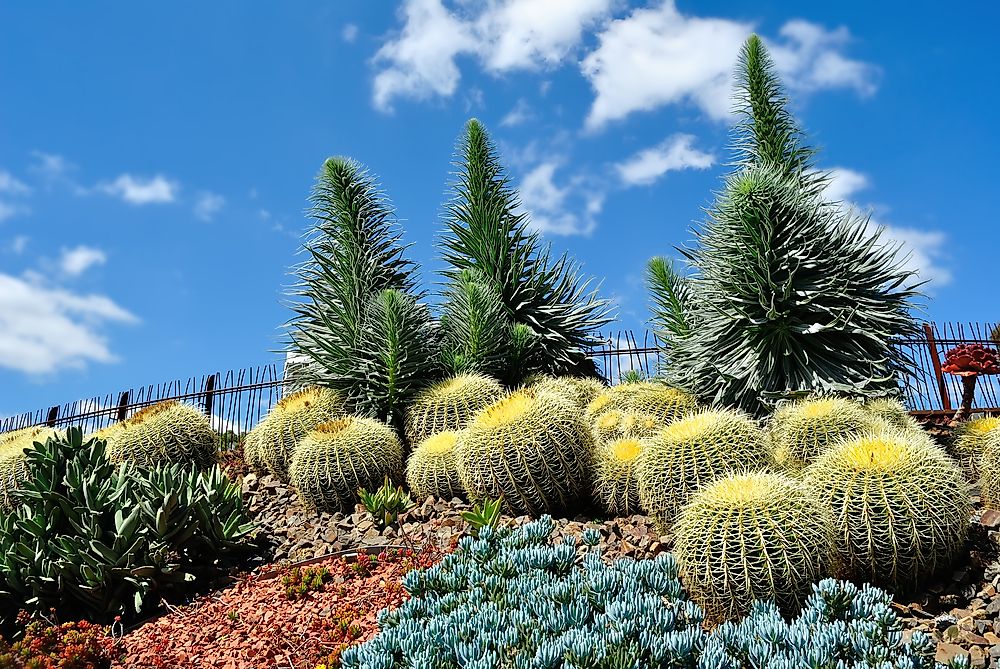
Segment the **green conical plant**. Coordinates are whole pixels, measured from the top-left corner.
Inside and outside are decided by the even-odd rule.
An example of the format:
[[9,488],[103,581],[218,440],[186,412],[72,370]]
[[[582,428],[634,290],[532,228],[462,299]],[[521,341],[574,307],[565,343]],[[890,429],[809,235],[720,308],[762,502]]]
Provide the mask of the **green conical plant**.
[[[598,375],[593,361],[586,356],[586,350],[595,343],[598,330],[610,321],[608,302],[599,298],[580,277],[578,267],[565,255],[552,259],[549,248],[542,245],[539,235],[529,229],[527,214],[520,212],[518,198],[500,162],[497,150],[481,123],[473,119],[468,122],[459,141],[456,159],[457,176],[452,188],[452,197],[446,207],[446,234],[443,240],[443,256],[448,266],[444,273],[450,282],[460,281],[464,272],[471,269],[497,294],[512,323],[521,326],[520,338],[533,338],[537,348],[536,369],[524,370],[525,374],[535,371],[562,374]],[[499,373],[499,377],[509,381],[515,375]]]
[[729,473],[750,471],[766,467],[770,459],[766,435],[758,425],[746,415],[733,411],[705,410],[671,423],[645,441],[636,464],[636,471],[642,508],[654,518],[661,527],[668,528],[680,508],[697,489]]
[[419,499],[431,496],[446,500],[464,496],[464,490],[458,473],[457,462],[457,443],[460,433],[452,429],[435,433],[418,444],[409,456],[406,466],[406,483],[413,495]]
[[823,189],[830,178],[811,169],[812,150],[803,145],[762,42],[754,35],[744,46],[737,78],[737,110],[743,119],[735,128],[734,143],[740,158],[696,236],[696,247],[682,251],[693,271],[683,280],[660,260],[649,269],[654,300],[654,326],[662,337],[671,381],[693,391],[704,402],[764,415],[775,402],[817,392],[863,397],[893,396],[898,390],[896,374],[906,373],[911,364],[902,348],[892,346],[893,338],[917,333],[910,311],[918,294],[898,245],[883,240],[880,230],[872,230],[867,218],[824,200]]
[[963,545],[968,529],[971,507],[968,487],[958,467],[926,434],[897,430],[870,433],[840,443],[828,450],[804,471],[804,481],[831,511],[838,538],[839,564],[845,577],[854,578],[893,589],[904,590],[915,586],[931,575],[947,567]]
[[284,481],[288,481],[288,468],[295,447],[307,433],[323,423],[327,423],[345,415],[346,411],[344,399],[338,391],[313,386],[291,394],[281,399],[262,421],[247,434],[244,443],[244,459],[249,466],[258,471],[266,471]]
[[668,424],[655,415],[634,411],[625,411],[616,409],[601,413],[592,421],[592,425],[597,443],[602,444],[621,439],[634,439],[650,437]]
[[832,445],[841,440],[858,434],[871,427],[873,419],[858,403],[848,399],[833,397],[806,398],[805,399],[781,405],[775,412],[770,423],[770,433],[775,461],[780,466],[794,470],[801,469]]
[[797,481],[779,474],[765,473],[746,473],[727,476],[708,485],[693,496],[680,512],[674,525],[674,553],[678,560],[685,588],[695,602],[705,610],[707,619],[715,621],[738,618],[748,613],[755,600],[774,600],[785,613],[793,613],[810,593],[812,584],[830,575],[834,552],[834,538],[829,510]]
[[658,382],[646,381],[613,386],[606,389],[587,405],[586,416],[592,421],[607,411],[618,410],[628,412],[639,412],[655,416],[665,422],[677,420],[697,409],[697,400],[689,393]]
[[864,403],[863,408],[870,414],[885,421],[892,426],[901,429],[911,429],[922,430],[920,424],[912,417],[907,409],[899,400],[887,397],[872,399]]
[[987,441],[995,435],[1000,435],[1000,416],[985,416],[960,423],[955,429],[950,447],[950,452],[959,462],[969,480],[974,481],[979,480],[980,470],[980,463]]
[[551,392],[570,401],[582,410],[593,400],[605,390],[606,386],[597,379],[584,377],[564,376],[555,377],[546,375],[531,382],[530,387],[539,392]]
[[483,409],[463,432],[458,443],[458,471],[464,488],[473,501],[503,497],[505,509],[510,513],[535,515],[562,510],[572,511],[578,508],[587,483],[593,445],[591,431],[575,406],[554,394],[522,389]]
[[12,495],[13,491],[20,488],[28,475],[28,470],[25,449],[30,449],[35,442],[45,443],[48,438],[57,434],[54,429],[43,426],[33,426],[0,434],[0,512],[9,512],[15,505],[15,501]]
[[461,430],[481,410],[501,398],[505,392],[503,387],[494,379],[481,374],[468,373],[452,377],[441,381],[422,390],[415,396],[406,413],[406,435],[410,444],[414,445],[439,432]]
[[382,422],[368,418],[350,416],[319,425],[305,436],[295,448],[289,470],[289,479],[304,504],[311,509],[333,512],[351,510],[358,501],[358,489],[378,489],[387,477],[395,483],[403,479],[403,452],[402,445],[395,431]]
[[121,423],[120,427],[109,429],[101,435],[107,439],[107,455],[114,463],[130,463],[144,467],[160,464],[193,464],[200,468],[206,468],[216,463],[218,459],[217,434],[213,429],[207,416],[200,410],[190,405],[174,401],[165,401],[142,409]]
[[304,246],[308,259],[294,269],[297,282],[293,290],[293,318],[289,323],[289,350],[307,361],[296,370],[296,382],[330,387],[343,392],[350,411],[394,422],[400,421],[405,404],[418,387],[437,376],[438,359],[437,338],[428,309],[418,301],[423,297],[415,290],[414,265],[403,257],[406,247],[402,244],[393,212],[375,178],[353,160],[337,157],[324,162],[311,196],[314,225]]
[[636,462],[642,451],[644,441],[637,438],[624,437],[597,444],[595,448],[594,467],[594,497],[605,511],[612,516],[628,516],[642,512],[635,467]]

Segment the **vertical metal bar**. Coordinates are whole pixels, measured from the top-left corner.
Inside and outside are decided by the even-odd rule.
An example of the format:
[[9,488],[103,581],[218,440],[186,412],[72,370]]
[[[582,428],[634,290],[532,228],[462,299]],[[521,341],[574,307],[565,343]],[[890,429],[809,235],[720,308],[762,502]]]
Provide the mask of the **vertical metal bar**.
[[58,405],[52,407],[49,409],[45,423],[49,427],[55,427],[58,416],[59,414],[60,408]]
[[204,383],[204,408],[205,412],[209,417],[211,419],[213,412],[214,395],[216,383],[216,374],[212,374],[207,376]]
[[942,367],[932,326],[928,323],[924,323],[923,327],[935,376],[939,391],[943,410],[948,411],[952,410],[949,393],[946,382],[943,376]]
[[125,391],[121,393],[119,400],[116,417],[116,422],[120,422],[126,419],[129,406],[130,391]]

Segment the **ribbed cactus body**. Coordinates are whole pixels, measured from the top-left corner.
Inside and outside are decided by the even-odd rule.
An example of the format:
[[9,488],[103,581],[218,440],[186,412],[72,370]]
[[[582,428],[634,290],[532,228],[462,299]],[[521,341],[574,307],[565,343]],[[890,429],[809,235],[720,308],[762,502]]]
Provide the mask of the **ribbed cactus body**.
[[959,468],[928,436],[911,431],[870,433],[839,443],[822,455],[804,471],[804,480],[831,512],[838,538],[839,565],[846,576],[895,589],[906,589],[916,585],[926,577],[947,566],[963,544],[967,532],[971,508],[968,487]]
[[35,441],[45,442],[47,438],[56,434],[54,429],[41,426],[34,426],[0,434],[0,511],[10,511],[14,505],[14,501],[11,496],[12,492],[17,489],[26,478],[28,474],[24,450],[32,446]]
[[692,599],[705,609],[707,618],[717,620],[738,618],[746,614],[756,599],[774,600],[786,613],[795,609],[810,593],[812,584],[828,575],[832,564],[834,540],[829,512],[820,501],[797,481],[781,474],[765,473],[749,473],[728,476],[710,484],[695,494],[678,515],[674,528],[674,552],[681,566],[682,579]]
[[988,508],[1000,510],[1000,428],[988,432],[984,438],[977,462],[980,476],[979,481],[980,494],[984,505]]
[[201,468],[210,466],[217,461],[217,436],[205,414],[191,405],[173,401],[166,401],[144,408],[117,426],[106,431],[108,457],[114,462],[123,463],[127,462],[140,466],[150,466],[169,463],[194,464]]
[[346,413],[346,405],[342,395],[337,391],[327,388],[309,387],[282,398],[261,422],[248,433],[244,442],[244,458],[247,464],[257,471],[269,473],[284,481],[288,481],[288,469],[294,449],[307,433],[319,425],[343,417]]
[[305,436],[295,448],[289,469],[289,480],[303,502],[308,508],[331,512],[351,510],[358,501],[358,489],[364,488],[370,491],[381,486],[387,476],[394,482],[401,481],[403,473],[403,447],[395,431],[385,424],[373,419],[350,416],[319,425]]
[[504,508],[508,513],[536,515],[556,510],[573,510],[579,504],[587,483],[593,440],[590,428],[572,403],[553,394],[525,389],[516,392],[484,409],[461,435],[458,444],[458,468],[461,482],[472,500],[503,498]]
[[871,425],[871,418],[856,401],[834,397],[822,397],[802,400],[782,406],[775,411],[770,424],[770,433],[776,465],[793,470],[801,469],[832,445],[841,439],[859,434]]
[[867,400],[863,405],[864,410],[871,415],[884,420],[894,427],[900,429],[922,429],[919,424],[910,414],[906,407],[899,400],[888,398]]
[[597,379],[581,377],[567,376],[554,377],[546,376],[534,382],[531,386],[534,390],[544,392],[551,392],[563,397],[571,402],[582,410],[586,408],[590,402],[608,388]]
[[623,438],[600,443],[595,446],[594,467],[594,493],[596,501],[612,516],[626,516],[641,513],[641,506],[638,483],[635,470],[636,462],[643,449],[643,440],[635,438]]
[[657,520],[661,526],[668,527],[681,507],[698,488],[732,472],[744,472],[766,467],[769,461],[768,444],[763,430],[749,417],[739,412],[724,410],[704,410],[668,425],[646,441],[635,465],[642,508]]
[[435,434],[446,431],[463,429],[479,411],[501,398],[504,394],[504,387],[493,378],[480,374],[468,373],[459,375],[432,385],[417,394],[406,412],[405,427],[407,438],[411,445],[415,445]]
[[634,439],[650,437],[656,432],[666,426],[665,422],[654,415],[633,411],[611,410],[602,413],[593,420],[592,425],[597,443],[606,443],[621,439]]
[[647,381],[622,384],[608,388],[589,403],[586,410],[587,417],[592,421],[604,412],[615,410],[652,414],[665,422],[671,422],[679,419],[697,409],[697,402],[693,395],[661,383]]
[[464,496],[464,491],[458,474],[457,461],[457,441],[460,435],[458,431],[450,430],[434,434],[418,444],[409,456],[406,466],[406,482],[411,493],[417,498],[432,496],[445,499]]
[[983,455],[987,442],[996,435],[1000,435],[1000,416],[986,416],[961,423],[955,430],[953,439],[950,445],[950,452],[960,464],[967,477],[973,481],[978,480],[980,473],[980,461]]

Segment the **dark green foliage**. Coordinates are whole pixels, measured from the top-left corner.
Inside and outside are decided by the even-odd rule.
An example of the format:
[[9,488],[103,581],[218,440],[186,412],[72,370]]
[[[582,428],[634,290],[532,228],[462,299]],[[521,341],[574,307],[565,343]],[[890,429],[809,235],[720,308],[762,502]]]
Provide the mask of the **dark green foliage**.
[[[443,257],[449,266],[444,273],[450,282],[460,284],[468,279],[467,270],[474,269],[478,274],[477,279],[494,291],[511,322],[521,327],[515,336],[523,356],[533,344],[539,348],[537,362],[521,375],[537,371],[555,374],[598,375],[593,362],[585,356],[586,349],[593,343],[598,329],[609,322],[609,303],[589,289],[589,281],[581,280],[578,267],[565,255],[553,259],[549,247],[542,245],[539,235],[529,229],[527,215],[519,211],[518,197],[500,163],[496,148],[480,122],[473,119],[468,122],[460,140],[456,162],[458,173],[446,211],[447,232],[443,241]],[[477,369],[509,381],[515,374],[483,369]],[[452,292],[461,288],[448,288]]]
[[752,38],[743,49],[738,91],[744,121],[736,127],[735,146],[742,158],[709,212],[709,218],[696,233],[697,247],[684,252],[694,271],[688,279],[680,279],[666,263],[654,262],[649,271],[654,300],[654,325],[663,336],[672,379],[716,406],[736,407],[760,415],[777,400],[816,391],[871,398],[898,393],[896,374],[907,372],[910,361],[889,340],[916,331],[910,312],[917,292],[897,246],[883,240],[864,217],[826,202],[821,193],[826,178],[810,171],[811,150],[800,145],[800,134],[787,110],[778,81],[758,39]]
[[377,523],[387,526],[396,522],[400,513],[404,513],[413,507],[414,503],[409,495],[402,486],[394,486],[387,475],[382,486],[373,492],[368,492],[364,487],[357,491],[362,504]]
[[204,473],[178,464],[141,469],[131,465],[115,465],[107,458],[104,441],[92,439],[85,442],[79,429],[72,428],[65,434],[34,445],[27,453],[28,480],[13,494],[18,505],[12,514],[0,517],[0,616],[7,625],[20,607],[43,613],[54,607],[61,617],[108,621],[116,615],[132,614],[156,605],[163,594],[219,574],[219,559],[245,548],[252,526],[243,508],[240,486],[229,481],[215,465]]
[[476,538],[484,527],[497,527],[501,516],[502,502],[502,498],[490,499],[486,498],[480,503],[474,504],[471,511],[463,511],[461,514],[462,518],[470,525],[470,535]]
[[294,317],[289,324],[290,350],[303,355],[308,362],[296,369],[297,381],[343,390],[350,410],[391,422],[398,420],[409,394],[422,382],[431,380],[436,373],[438,355],[428,310],[418,302],[422,296],[415,292],[414,265],[403,257],[405,247],[396,228],[394,215],[377,183],[359,164],[345,158],[331,158],[325,162],[311,196],[315,225],[304,247],[309,259],[296,268]]

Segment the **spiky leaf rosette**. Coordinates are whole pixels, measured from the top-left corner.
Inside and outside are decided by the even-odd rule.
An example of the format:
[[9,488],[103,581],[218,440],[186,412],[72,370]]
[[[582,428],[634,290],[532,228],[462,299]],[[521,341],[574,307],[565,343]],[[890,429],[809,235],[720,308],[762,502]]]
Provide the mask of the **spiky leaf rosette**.
[[747,415],[732,410],[705,410],[669,424],[646,441],[636,464],[636,470],[642,507],[664,528],[668,527],[681,507],[698,488],[732,472],[742,472],[765,468],[770,458],[766,436],[762,429]]
[[458,474],[457,461],[457,442],[460,432],[452,430],[448,430],[436,433],[419,443],[409,456],[406,466],[406,482],[411,493],[417,498],[432,496],[446,500],[464,496],[464,489]]
[[455,376],[433,384],[416,394],[406,413],[406,435],[410,444],[414,445],[437,433],[450,430],[454,431],[463,429],[478,412],[501,398],[505,393],[503,386],[493,378],[478,373],[468,373]]
[[130,463],[143,467],[161,464],[193,464],[200,468],[206,468],[216,463],[218,457],[217,434],[213,429],[207,416],[200,410],[188,404],[174,401],[165,401],[142,409],[124,421],[107,444],[108,458],[117,463]]
[[400,481],[403,476],[403,447],[395,431],[382,422],[369,418],[350,416],[319,425],[305,436],[295,448],[289,470],[290,482],[305,505],[312,509],[331,512],[351,510],[358,501],[358,489],[363,488],[370,490],[380,487],[387,476],[393,481]]
[[830,397],[819,397],[801,400],[781,405],[774,413],[770,423],[770,436],[774,450],[774,459],[778,465],[793,470],[801,469],[832,445],[843,438],[854,436],[868,429],[872,423],[872,417],[856,402],[846,398]]
[[551,376],[545,376],[534,381],[530,386],[540,392],[551,392],[566,398],[582,410],[593,400],[606,389],[606,386],[597,379],[584,377],[564,376],[555,377]]
[[553,259],[549,247],[543,246],[538,233],[530,230],[527,214],[520,211],[518,197],[501,165],[497,150],[481,123],[474,119],[468,122],[458,144],[456,180],[452,187],[452,198],[446,207],[446,234],[442,242],[443,256],[448,266],[444,273],[449,280],[456,281],[463,271],[473,268],[499,294],[501,302],[513,323],[528,327],[537,336],[538,370],[556,374],[597,375],[596,367],[585,351],[596,342],[599,329],[611,321],[609,303],[598,296],[581,277],[578,267],[565,255]]
[[41,426],[32,426],[0,434],[0,511],[9,512],[15,505],[15,501],[12,496],[13,491],[19,488],[26,479],[29,473],[26,460],[25,449],[31,448],[35,442],[45,443],[48,437],[58,434],[54,429]]
[[926,434],[897,430],[870,433],[842,442],[831,448],[804,470],[804,480],[830,510],[836,526],[840,567],[846,576],[894,589],[904,590],[917,585],[926,577],[947,566],[964,544],[971,510],[968,487],[958,467]]
[[558,510],[572,511],[579,502],[587,482],[593,444],[591,430],[576,407],[568,401],[553,394],[522,389],[491,405],[478,414],[462,434],[458,447],[458,468],[461,482],[472,500],[503,498],[505,510],[511,513],[535,515]]
[[985,449],[986,444],[994,434],[1000,436],[1000,416],[985,416],[963,422],[956,427],[950,447],[950,452],[960,464],[969,480],[975,481],[979,479],[980,471],[980,460]]
[[646,413],[657,417],[666,422],[677,420],[697,409],[697,400],[689,393],[662,383],[649,381],[623,384],[607,388],[589,403],[586,410],[587,417],[592,421],[605,412],[613,410]]
[[248,433],[244,442],[244,458],[248,465],[258,471],[265,471],[284,481],[288,481],[288,469],[295,446],[310,431],[320,424],[329,422],[346,415],[346,406],[342,394],[332,389],[313,386],[291,394],[281,399],[262,421]]
[[442,357],[445,368],[454,375],[470,372],[476,372],[496,377],[503,377],[509,370],[508,357],[511,353],[512,322],[496,288],[473,268],[460,271],[445,287],[443,297],[443,310],[440,320],[442,336]]
[[592,426],[597,443],[604,444],[619,439],[634,439],[650,437],[657,431],[668,424],[654,415],[633,411],[624,411],[615,409],[601,413],[592,422]]
[[788,614],[808,597],[813,583],[829,575],[833,557],[834,543],[829,512],[819,500],[799,482],[783,475],[770,473],[746,473],[728,476],[710,484],[695,494],[680,512],[674,525],[674,551],[681,567],[682,579],[693,600],[704,608],[707,619],[718,621],[743,617],[756,600],[773,600]]
[[641,505],[635,469],[635,463],[642,451],[644,440],[626,437],[597,444],[595,448],[594,465],[594,497],[602,507],[612,516],[627,516],[640,513]]
[[863,407],[869,414],[886,421],[890,425],[899,429],[911,429],[922,430],[920,424],[912,417],[907,409],[898,399],[888,398],[876,398],[865,402]]

